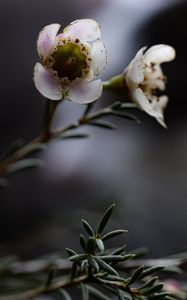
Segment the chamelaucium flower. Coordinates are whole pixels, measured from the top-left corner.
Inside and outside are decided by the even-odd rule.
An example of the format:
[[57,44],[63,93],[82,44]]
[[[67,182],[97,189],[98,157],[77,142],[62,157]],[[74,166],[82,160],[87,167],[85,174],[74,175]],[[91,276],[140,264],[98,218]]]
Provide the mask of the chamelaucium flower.
[[166,128],[166,125],[164,121],[164,110],[166,106],[169,98],[165,95],[158,96],[158,91],[165,91],[165,86],[166,78],[163,73],[160,65],[165,62],[172,61],[175,57],[175,52],[174,48],[168,45],[160,44],[153,46],[146,51],[147,47],[141,48],[125,70],[123,75],[125,80],[131,100],[135,102],[139,108],[143,110],[151,116],[155,117],[158,122],[164,127]]
[[105,46],[101,38],[101,33],[100,28],[97,22],[91,19],[81,19],[73,22],[63,30],[63,32],[58,34],[61,24],[52,24],[45,26],[39,34],[37,45],[38,54],[41,60],[41,63],[36,63],[34,70],[34,83],[39,92],[45,97],[51,100],[55,100],[68,99],[76,103],[83,104],[89,103],[97,99],[101,96],[103,88],[102,80],[96,78],[101,74],[105,67],[107,60],[107,54]]

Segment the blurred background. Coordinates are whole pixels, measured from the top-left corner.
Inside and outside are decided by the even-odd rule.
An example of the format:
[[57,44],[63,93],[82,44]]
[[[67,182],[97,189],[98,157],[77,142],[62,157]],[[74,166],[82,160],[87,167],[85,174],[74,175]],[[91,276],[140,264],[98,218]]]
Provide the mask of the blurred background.
[[[149,256],[157,257],[187,250],[186,230],[187,208],[187,142],[186,135],[187,131],[186,80],[187,58],[187,1],[173,0],[71,0],[34,0],[1,0],[0,6],[1,64],[1,101],[0,118],[1,138],[0,151],[4,151],[9,143],[21,137],[27,141],[35,137],[41,129],[45,100],[36,90],[32,81],[33,66],[38,59],[35,44],[38,33],[45,24],[57,22],[65,26],[75,19],[86,18],[93,18],[100,23],[104,40],[108,49],[108,65],[103,75],[104,80],[119,73],[124,69],[140,47],[160,43],[170,44],[176,48],[177,58],[174,62],[164,65],[164,71],[168,77],[167,94],[171,98],[165,114],[168,130],[164,130],[154,119],[140,112],[135,113],[143,121],[140,125],[124,120],[113,120],[118,126],[118,131],[110,131],[88,127],[82,128],[80,132],[90,132],[90,138],[83,140],[66,140],[50,144],[44,156],[46,164],[42,170],[25,171],[10,176],[10,187],[0,190],[0,255],[17,254],[25,259],[55,251],[64,251],[65,246],[77,248],[80,229],[80,218],[87,218],[94,225],[104,211],[111,203],[116,202],[117,207],[111,223],[111,227],[124,227],[130,231],[125,239],[129,249],[146,246],[150,249]],[[69,102],[61,104],[55,115],[54,126],[65,124],[79,117],[84,108]],[[117,96],[106,93],[102,100],[104,104],[119,100]]]

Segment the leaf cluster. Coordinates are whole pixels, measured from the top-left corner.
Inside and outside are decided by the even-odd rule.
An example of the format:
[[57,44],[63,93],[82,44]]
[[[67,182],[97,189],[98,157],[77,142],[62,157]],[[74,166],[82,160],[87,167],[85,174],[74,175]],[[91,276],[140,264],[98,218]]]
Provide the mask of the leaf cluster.
[[128,231],[119,229],[104,233],[107,224],[113,211],[115,204],[112,204],[106,211],[100,221],[95,231],[86,220],[81,220],[86,233],[86,235],[81,234],[79,240],[82,249],[82,253],[78,253],[71,249],[67,248],[69,259],[73,264],[72,267],[72,281],[76,281],[76,278],[80,278],[80,276],[86,275],[85,279],[79,284],[82,292],[82,299],[84,300],[89,299],[89,295],[96,297],[93,299],[109,300],[111,295],[116,296],[119,300],[146,299],[154,300],[159,299],[168,300],[171,298],[169,293],[162,291],[163,284],[159,282],[158,277],[151,277],[154,273],[161,271],[164,267],[155,267],[145,268],[144,266],[140,266],[128,274],[119,273],[118,267],[121,263],[125,264],[129,260],[134,259],[136,255],[126,252],[126,247],[124,246],[111,250],[107,250],[105,246],[105,241],[125,233]]

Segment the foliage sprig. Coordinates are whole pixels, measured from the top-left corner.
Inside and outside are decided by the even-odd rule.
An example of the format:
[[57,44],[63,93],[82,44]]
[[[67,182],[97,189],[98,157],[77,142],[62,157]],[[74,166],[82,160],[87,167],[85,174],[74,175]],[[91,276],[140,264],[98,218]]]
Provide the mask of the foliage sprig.
[[[40,295],[50,294],[55,297],[57,295],[63,299],[68,300],[72,300],[72,290],[77,288],[82,300],[89,299],[97,299],[104,300],[115,299],[122,300],[172,300],[173,296],[167,290],[163,289],[164,285],[155,274],[165,270],[158,260],[145,260],[137,259],[141,251],[136,250],[132,253],[127,252],[126,246],[119,247],[112,249],[106,247],[105,241],[127,232],[126,230],[118,229],[106,233],[106,227],[115,206],[113,203],[106,211],[95,230],[87,221],[82,220],[82,222],[85,233],[80,235],[79,241],[82,249],[81,253],[69,248],[66,248],[69,259],[63,259],[58,256],[45,258],[28,262],[19,262],[16,257],[3,258],[0,262],[0,300],[23,300],[32,299]],[[186,258],[184,253],[182,257],[178,257],[162,259],[163,264],[171,268],[174,265],[181,269],[185,266]]]

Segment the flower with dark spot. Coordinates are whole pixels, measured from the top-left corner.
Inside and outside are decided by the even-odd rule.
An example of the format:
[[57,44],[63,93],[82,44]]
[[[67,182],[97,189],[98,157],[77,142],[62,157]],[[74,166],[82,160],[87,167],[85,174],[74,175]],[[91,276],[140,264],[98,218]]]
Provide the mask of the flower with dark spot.
[[101,32],[98,23],[90,19],[82,19],[73,22],[62,31],[64,32],[57,34],[60,28],[60,24],[53,24],[45,26],[39,34],[37,45],[38,54],[41,60],[41,63],[36,63],[34,70],[34,82],[36,87],[42,95],[49,99],[54,100],[69,99],[76,103],[82,104],[89,103],[97,99],[101,96],[103,87],[101,79],[95,78],[100,75],[105,68],[107,57],[106,49],[101,38]]

